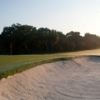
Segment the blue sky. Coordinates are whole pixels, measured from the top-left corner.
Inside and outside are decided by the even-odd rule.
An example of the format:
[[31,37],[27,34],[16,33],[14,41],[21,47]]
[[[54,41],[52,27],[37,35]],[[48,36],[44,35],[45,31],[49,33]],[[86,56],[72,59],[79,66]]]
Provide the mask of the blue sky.
[[66,34],[68,32],[73,30],[74,31],[78,31],[82,33],[90,32],[91,33],[100,35],[100,0],[0,0],[0,33],[3,29],[3,27],[13,25],[11,24],[16,23],[32,25],[38,28],[41,27],[47,27],[51,29],[55,29],[59,31],[61,31]]

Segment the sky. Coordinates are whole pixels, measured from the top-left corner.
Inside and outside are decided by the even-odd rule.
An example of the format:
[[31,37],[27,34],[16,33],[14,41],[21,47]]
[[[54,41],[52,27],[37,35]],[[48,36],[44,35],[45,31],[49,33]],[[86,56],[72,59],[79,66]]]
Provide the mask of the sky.
[[10,26],[15,23],[26,24],[34,26],[38,28],[41,27],[45,27],[63,32],[65,34],[71,31],[78,31],[82,34],[89,32],[90,33],[100,35],[100,0],[0,0],[0,33],[2,32],[4,27],[6,26]]

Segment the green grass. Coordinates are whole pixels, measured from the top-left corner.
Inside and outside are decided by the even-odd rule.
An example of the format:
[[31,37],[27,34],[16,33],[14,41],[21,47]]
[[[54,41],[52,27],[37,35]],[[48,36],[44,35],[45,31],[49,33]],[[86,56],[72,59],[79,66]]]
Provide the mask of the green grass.
[[12,55],[14,56],[10,55],[1,55],[0,58],[0,78],[7,77],[8,75],[12,75],[14,74],[22,71],[33,67],[37,65],[49,62],[61,60],[67,59],[78,56],[89,55],[100,55],[100,49],[95,49],[97,50],[93,50],[79,51],[77,52],[63,53],[47,54],[41,55]]

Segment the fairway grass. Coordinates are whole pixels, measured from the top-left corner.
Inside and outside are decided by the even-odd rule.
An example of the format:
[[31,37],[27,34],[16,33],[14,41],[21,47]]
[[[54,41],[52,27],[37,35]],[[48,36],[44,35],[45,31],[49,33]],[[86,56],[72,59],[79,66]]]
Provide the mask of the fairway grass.
[[10,75],[12,75],[16,73],[22,72],[24,70],[31,68],[40,64],[51,62],[60,60],[64,60],[74,57],[79,56],[83,56],[94,55],[99,56],[100,54],[100,49],[96,49],[94,50],[88,50],[75,52],[65,53],[61,53],[49,54],[35,55],[37,54],[33,55],[1,55],[0,58],[0,79],[4,77],[6,77]]

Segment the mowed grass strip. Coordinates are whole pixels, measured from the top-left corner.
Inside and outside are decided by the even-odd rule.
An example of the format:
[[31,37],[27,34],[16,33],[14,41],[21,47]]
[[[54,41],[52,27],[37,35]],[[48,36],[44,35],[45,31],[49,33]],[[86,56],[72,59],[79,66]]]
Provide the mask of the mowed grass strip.
[[97,49],[95,50],[78,51],[78,52],[62,53],[49,54],[35,55],[1,55],[0,58],[0,79],[4,77],[6,77],[10,75],[12,75],[16,73],[22,72],[24,70],[31,68],[40,64],[51,62],[60,60],[64,60],[74,57],[78,56],[82,56],[87,55],[85,56],[90,55],[98,55],[99,57],[100,53],[100,49]]
[[7,55],[1,56],[0,57],[0,78],[7,77],[8,75],[12,75],[16,73],[20,72],[24,70],[35,66],[40,64],[48,62],[53,62],[51,61],[57,60],[61,58],[61,55],[57,54],[59,55],[53,54],[48,54],[44,55],[17,55],[9,56],[11,55],[7,56],[9,55],[5,56]]

